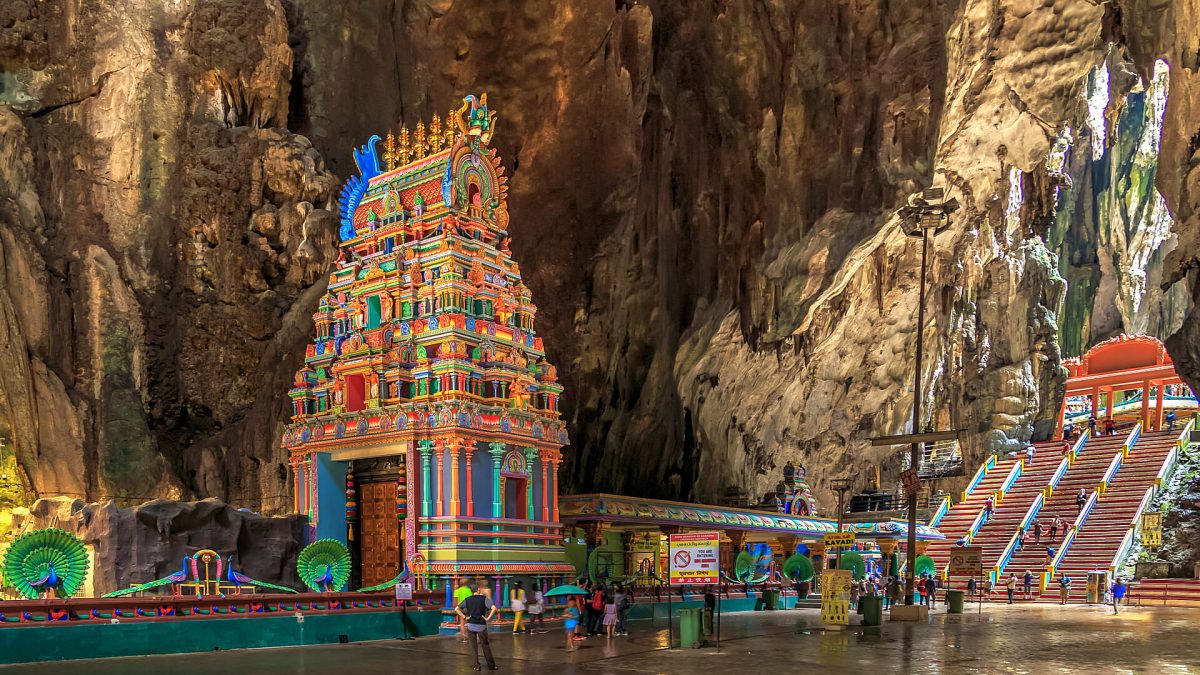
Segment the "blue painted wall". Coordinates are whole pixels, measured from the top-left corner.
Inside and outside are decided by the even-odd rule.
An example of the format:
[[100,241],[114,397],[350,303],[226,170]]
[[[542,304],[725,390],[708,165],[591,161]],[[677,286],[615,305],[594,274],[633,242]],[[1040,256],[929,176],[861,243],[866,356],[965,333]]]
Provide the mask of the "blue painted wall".
[[316,518],[316,539],[328,538],[346,542],[346,475],[348,462],[332,460],[330,453],[316,453],[316,467],[318,500]]

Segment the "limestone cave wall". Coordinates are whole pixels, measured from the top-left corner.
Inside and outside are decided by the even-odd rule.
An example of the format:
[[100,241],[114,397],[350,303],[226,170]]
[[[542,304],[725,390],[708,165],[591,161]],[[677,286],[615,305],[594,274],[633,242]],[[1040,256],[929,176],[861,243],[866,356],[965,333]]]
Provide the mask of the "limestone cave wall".
[[[1183,300],[1169,312],[1172,352],[1190,379],[1200,372],[1200,341],[1189,315],[1196,287],[1197,82],[1197,3],[1055,1],[751,2],[737,3],[594,1],[472,3],[450,0],[184,0],[180,3],[13,0],[0,7],[0,422],[22,499],[60,493],[88,500],[214,497],[276,513],[288,508],[286,458],[279,448],[289,377],[299,362],[336,242],[332,198],[352,166],[349,149],[372,133],[448,110],[463,93],[485,91],[502,117],[495,142],[510,169],[513,248],[540,306],[539,329],[562,375],[573,442],[563,480],[571,488],[712,501],[731,488],[755,495],[774,484],[785,461],[804,461],[819,500],[833,477],[895,481],[898,453],[866,448],[866,437],[906,430],[910,421],[918,245],[900,232],[892,212],[914,191],[937,182],[963,204],[950,228],[932,244],[924,396],[930,424],[966,429],[968,460],[1049,431],[1063,380],[1058,332],[1067,285],[1060,271],[1057,205],[1061,175],[1047,167],[1063,127],[1086,128],[1088,79],[1098,64],[1121,62],[1150,83],[1158,58],[1171,65],[1156,184],[1174,220],[1155,280]],[[1086,296],[1065,306],[1094,308]],[[1119,119],[1115,96],[1105,119]]]

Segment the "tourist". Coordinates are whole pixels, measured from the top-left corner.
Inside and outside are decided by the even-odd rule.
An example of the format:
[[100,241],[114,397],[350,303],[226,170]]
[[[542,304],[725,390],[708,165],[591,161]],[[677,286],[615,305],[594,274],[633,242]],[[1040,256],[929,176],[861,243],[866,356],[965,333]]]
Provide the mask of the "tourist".
[[1124,598],[1127,587],[1119,577],[1114,579],[1114,582],[1111,588],[1114,615],[1118,613],[1118,606],[1122,598]]
[[1025,450],[1026,458],[1026,462],[1031,465],[1034,461],[1036,449],[1034,445],[1031,443],[1027,445]]
[[924,604],[924,574],[914,580],[914,602],[917,604]]
[[1034,528],[1035,545],[1040,545],[1041,535],[1042,537],[1043,528],[1039,518],[1034,523],[1033,530]]
[[574,651],[579,648],[575,644],[575,633],[579,627],[580,613],[577,605],[576,598],[572,596],[568,598],[564,618],[564,625],[566,640],[566,652]]
[[983,524],[986,524],[990,518],[994,510],[995,504],[994,497],[989,494],[984,503],[984,517]]
[[524,626],[522,622],[522,616],[526,609],[526,603],[527,595],[523,587],[522,581],[516,580],[513,587],[510,591],[510,608],[513,612],[514,616],[512,634],[517,634],[523,632],[528,632],[528,627]]
[[1071,454],[1073,448],[1072,444],[1068,439],[1064,439],[1062,444],[1062,448],[1061,452],[1063,457],[1069,457]]
[[1024,598],[1026,600],[1032,599],[1032,587],[1034,578],[1031,570],[1027,569],[1023,576]]
[[[460,586],[454,591],[453,596],[454,603],[456,607],[473,594],[471,589],[469,580],[464,578],[460,580]],[[467,631],[465,618],[460,617],[459,622],[459,641],[465,643],[469,641]]]
[[984,582],[984,592],[986,600],[990,601],[994,590],[994,583],[989,575]]
[[626,625],[626,617],[629,609],[632,603],[631,595],[623,585],[618,584],[615,588],[614,599],[617,606],[617,625],[616,634],[622,636],[627,636]]
[[1105,435],[1115,435],[1115,421],[1111,418],[1107,418],[1104,423]]
[[889,601],[889,608],[893,607],[898,603],[902,601],[903,591],[903,586],[898,575],[892,577],[889,583],[888,589]]
[[1053,516],[1049,528],[1048,534],[1050,542],[1054,542],[1056,539],[1058,527],[1058,520],[1057,516]]
[[929,574],[925,585],[927,596],[927,605],[932,610],[936,610],[936,598],[938,587],[939,585],[935,574]]
[[860,591],[860,584],[857,582],[852,582],[850,586],[850,607],[857,610]]
[[1096,434],[1096,429],[1097,421],[1094,414],[1088,419],[1088,425],[1090,434],[1093,438]]
[[616,604],[614,596],[608,595],[604,605],[602,622],[608,639],[612,639],[617,623],[617,616],[618,608]]
[[1175,427],[1175,423],[1177,418],[1176,412],[1173,410],[1168,410],[1165,415],[1165,421],[1166,421],[1168,430],[1174,431]]
[[1060,601],[1060,605],[1065,605],[1069,597],[1071,584],[1071,578],[1063,573],[1059,579]]
[[1025,530],[1018,529],[1016,536],[1016,548],[1018,551],[1022,549],[1025,542],[1026,535]]
[[1055,523],[1058,529],[1059,533],[1059,538],[1064,540],[1067,533],[1068,528],[1066,522],[1060,517],[1056,515],[1055,518]]
[[1073,423],[1067,422],[1064,427],[1064,438],[1069,439],[1074,439],[1075,429]]
[[591,600],[587,608],[587,629],[586,631],[589,636],[598,636],[601,632],[603,612],[606,593],[602,584],[597,583],[593,588]]
[[539,585],[534,591],[533,601],[528,605],[527,610],[529,617],[529,630],[534,633],[543,634],[547,632],[544,621],[545,599],[544,594]]
[[1056,550],[1053,548],[1048,547],[1046,550],[1046,561],[1045,565],[1048,569],[1053,562],[1055,556]]
[[1016,586],[1016,578],[1011,572],[1005,582],[1008,604],[1012,605],[1014,601],[1014,597]]
[[456,614],[465,621],[471,646],[474,670],[480,670],[479,655],[479,647],[481,643],[487,665],[488,670],[498,670],[490,645],[487,625],[496,613],[496,608],[490,597],[490,590],[485,584],[481,584],[473,595],[471,595],[455,608]]
[[967,584],[967,589],[968,597],[974,597],[977,593],[977,582],[975,577],[969,577]]
[[1075,500],[1077,505],[1077,514],[1081,514],[1084,507],[1088,499],[1086,491],[1084,488],[1080,488]]

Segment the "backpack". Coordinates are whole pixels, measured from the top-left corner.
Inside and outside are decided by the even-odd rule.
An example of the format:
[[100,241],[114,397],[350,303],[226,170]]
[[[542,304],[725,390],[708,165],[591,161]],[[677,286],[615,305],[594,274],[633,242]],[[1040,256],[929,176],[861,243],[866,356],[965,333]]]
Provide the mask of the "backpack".
[[598,610],[602,610],[604,606],[604,600],[603,593],[599,591],[595,591],[593,595],[592,601],[592,605],[593,609]]

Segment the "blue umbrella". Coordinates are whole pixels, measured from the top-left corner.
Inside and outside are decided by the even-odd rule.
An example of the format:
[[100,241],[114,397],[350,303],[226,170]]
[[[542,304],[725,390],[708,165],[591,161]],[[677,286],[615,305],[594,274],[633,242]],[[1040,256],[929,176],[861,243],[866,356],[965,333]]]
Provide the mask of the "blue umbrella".
[[567,584],[569,585],[564,585],[558,586],[543,594],[548,597],[559,596],[582,595],[586,596],[589,592],[577,586]]

